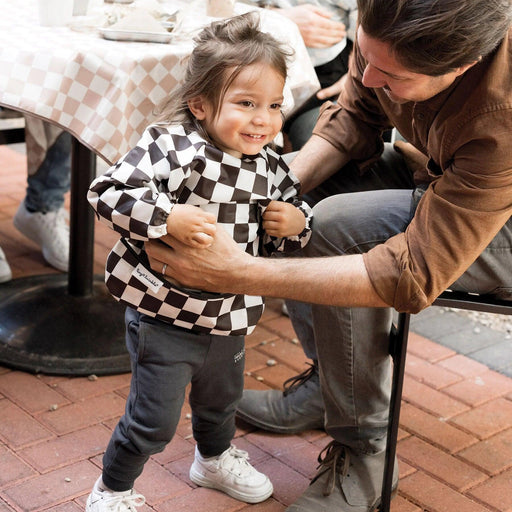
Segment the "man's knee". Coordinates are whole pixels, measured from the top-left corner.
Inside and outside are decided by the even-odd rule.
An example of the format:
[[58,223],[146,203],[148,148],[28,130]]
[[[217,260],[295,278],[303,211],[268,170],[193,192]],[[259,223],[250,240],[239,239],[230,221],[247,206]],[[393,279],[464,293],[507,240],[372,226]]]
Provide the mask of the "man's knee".
[[325,256],[345,254],[358,254],[366,252],[375,246],[387,240],[398,233],[404,231],[411,218],[411,190],[391,189],[341,194],[324,199],[313,208],[313,223],[312,238],[304,249],[304,255],[309,256]]

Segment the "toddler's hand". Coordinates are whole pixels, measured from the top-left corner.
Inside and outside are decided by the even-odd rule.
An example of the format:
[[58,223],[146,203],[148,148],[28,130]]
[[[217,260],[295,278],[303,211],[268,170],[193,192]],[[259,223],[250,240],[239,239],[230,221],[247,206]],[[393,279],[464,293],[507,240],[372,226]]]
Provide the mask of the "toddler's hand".
[[306,222],[303,212],[290,203],[279,201],[271,201],[267,207],[263,214],[263,227],[268,235],[276,237],[284,237],[298,235],[304,230]]
[[214,215],[204,211],[196,206],[184,204],[176,204],[169,215],[167,221],[167,229],[168,233],[187,245],[198,248],[205,248],[211,245],[216,232],[216,219]]

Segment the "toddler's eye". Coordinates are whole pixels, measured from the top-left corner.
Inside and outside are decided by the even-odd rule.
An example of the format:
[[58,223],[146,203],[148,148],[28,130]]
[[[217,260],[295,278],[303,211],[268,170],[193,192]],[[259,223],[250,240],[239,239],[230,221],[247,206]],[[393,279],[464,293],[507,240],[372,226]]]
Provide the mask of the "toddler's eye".
[[270,108],[273,110],[280,110],[282,106],[280,103],[275,103],[270,106]]
[[253,106],[253,103],[252,102],[248,100],[243,100],[245,101],[241,101],[240,104],[241,105],[245,107],[249,107]]

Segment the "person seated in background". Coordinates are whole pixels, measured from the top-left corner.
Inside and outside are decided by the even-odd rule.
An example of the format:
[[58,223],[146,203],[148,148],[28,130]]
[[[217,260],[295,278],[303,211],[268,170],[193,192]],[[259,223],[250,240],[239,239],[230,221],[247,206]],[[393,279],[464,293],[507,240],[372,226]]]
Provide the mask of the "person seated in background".
[[[69,257],[69,226],[67,222],[67,213],[64,207],[64,197],[70,186],[70,169],[71,135],[60,128],[29,115],[25,115],[25,137],[28,173],[26,195],[14,215],[13,224],[22,234],[40,246],[45,260],[50,266],[67,273]],[[8,282],[12,277],[12,272],[4,252],[0,247],[0,282]]]
[[322,88],[317,92],[302,105],[287,119],[283,129],[285,140],[284,152],[298,151],[310,137],[317,120],[321,105],[327,100],[335,101],[341,90],[344,77],[348,69],[348,61],[353,44],[357,14],[357,0],[308,0],[306,4],[298,0],[262,0],[257,5],[269,8],[288,18],[296,24],[307,48],[312,63]]

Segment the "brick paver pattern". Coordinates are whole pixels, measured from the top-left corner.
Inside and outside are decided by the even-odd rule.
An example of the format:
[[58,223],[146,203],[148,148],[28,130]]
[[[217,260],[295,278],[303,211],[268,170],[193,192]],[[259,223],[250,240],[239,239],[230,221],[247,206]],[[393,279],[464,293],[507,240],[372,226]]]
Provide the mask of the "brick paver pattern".
[[[398,496],[393,502],[392,512],[512,512],[512,380],[452,350],[412,332],[410,339],[402,406],[398,451],[401,477]],[[130,379],[130,374],[90,377],[36,375],[0,366],[0,512],[52,511],[57,512],[76,512],[83,510],[86,498],[101,470],[101,457],[111,432],[123,410]],[[324,431],[311,431],[292,436],[272,435],[240,423],[234,444],[249,452],[252,463],[272,479],[275,490],[273,496],[260,505],[247,505],[216,491],[197,487],[187,478],[194,451],[189,407],[185,405],[176,437],[162,453],[151,457],[135,488],[148,499],[140,512],[212,512],[223,511],[282,512],[304,491],[315,472],[318,452],[330,441]],[[246,387],[256,389],[280,388],[285,379],[306,368],[306,361],[288,318],[281,314],[281,300],[268,300],[266,311],[255,332],[247,338]],[[46,265],[36,246],[19,234],[12,225],[12,217],[24,195],[26,170],[25,157],[6,146],[0,146],[0,180],[3,186],[0,201],[0,244],[6,253],[15,277],[57,272]],[[117,235],[97,223],[95,238],[95,273],[102,274],[106,255]]]

